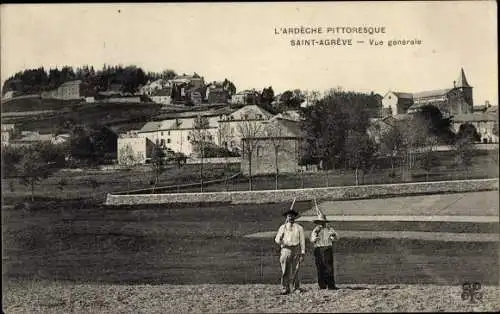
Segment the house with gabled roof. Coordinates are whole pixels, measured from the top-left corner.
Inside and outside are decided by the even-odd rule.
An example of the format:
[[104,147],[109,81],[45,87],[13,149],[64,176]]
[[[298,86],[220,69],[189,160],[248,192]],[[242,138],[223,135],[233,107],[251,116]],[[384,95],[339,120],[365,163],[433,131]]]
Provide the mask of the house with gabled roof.
[[388,91],[384,96],[382,100],[382,105],[383,117],[388,116],[399,114],[405,114],[408,110],[413,104],[413,95],[410,93],[404,92]]
[[246,155],[248,152],[245,148],[246,145],[252,145],[256,148],[252,152],[252,175],[272,174],[276,172],[276,167],[279,173],[295,173],[300,169],[299,164],[301,156],[301,143],[303,136],[301,131],[300,122],[286,119],[276,118],[271,119],[263,124],[262,131],[255,135],[242,138],[242,155],[241,170],[244,175],[248,175],[250,166],[249,159]]

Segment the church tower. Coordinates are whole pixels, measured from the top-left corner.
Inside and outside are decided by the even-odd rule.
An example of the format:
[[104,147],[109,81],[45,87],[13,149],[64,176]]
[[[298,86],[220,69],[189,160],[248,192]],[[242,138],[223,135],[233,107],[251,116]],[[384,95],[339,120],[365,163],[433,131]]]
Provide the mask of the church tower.
[[454,88],[458,89],[461,95],[462,100],[463,98],[463,103],[462,108],[458,109],[462,113],[472,113],[473,111],[473,90],[472,92],[473,87],[468,84],[463,68],[462,67],[458,78],[454,83]]

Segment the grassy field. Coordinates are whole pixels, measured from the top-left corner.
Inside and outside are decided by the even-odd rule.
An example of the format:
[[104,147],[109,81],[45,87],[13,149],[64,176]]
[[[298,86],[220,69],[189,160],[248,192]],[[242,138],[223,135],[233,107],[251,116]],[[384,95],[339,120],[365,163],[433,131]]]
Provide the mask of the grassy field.
[[[69,313],[104,312],[108,313],[193,312],[353,312],[450,311],[498,311],[499,242],[444,242],[432,240],[390,239],[375,238],[367,239],[342,238],[335,246],[335,267],[337,284],[343,289],[336,292],[318,291],[315,282],[316,276],[311,246],[307,243],[307,255],[300,272],[305,293],[285,297],[279,296],[279,253],[271,238],[248,238],[249,234],[274,230],[282,223],[281,213],[291,204],[196,206],[133,206],[105,207],[100,204],[78,200],[62,200],[55,202],[39,202],[28,211],[2,206],[3,307],[6,313]],[[336,223],[337,230],[422,230],[430,232],[490,232],[470,224],[458,226],[430,223],[426,224],[366,222],[358,224]],[[483,302],[474,304],[461,300],[461,284],[466,281],[479,282],[483,285],[485,294]],[[297,202],[295,208],[303,214],[313,206],[310,202]],[[312,229],[312,224],[303,222],[306,233]]]
[[[279,284],[278,250],[271,239],[253,239],[245,236],[254,233],[275,230],[282,222],[281,214],[290,204],[281,204],[197,207],[164,206],[106,207],[73,201],[48,204],[28,212],[11,208],[3,208],[3,252],[4,278],[12,280],[26,279],[127,284]],[[457,285],[466,280],[475,280],[485,284],[498,284],[498,242],[447,242],[404,239],[354,239],[344,238],[335,245],[337,278],[340,284],[424,284]],[[305,283],[314,283],[315,271],[311,249],[308,243],[306,260],[303,266],[302,277]],[[295,209],[303,212],[311,208],[310,202],[298,202]],[[383,223],[373,223],[370,228],[374,230],[387,230],[392,227]],[[338,230],[356,230],[357,226],[337,224]],[[440,224],[431,224],[427,231],[442,232]],[[312,229],[311,223],[302,223],[307,231]],[[410,223],[405,230],[413,228]]]
[[[438,181],[468,179],[497,178],[499,174],[497,152],[493,151],[491,152],[479,151],[473,159],[473,165],[466,171],[456,166],[453,162],[452,157],[450,152],[440,153],[442,157],[441,165],[433,169],[428,173],[421,169],[415,168],[412,172],[412,177],[411,182]],[[324,171],[314,173],[294,174],[283,174],[278,177],[278,189],[310,188],[343,186],[351,186],[356,184],[355,178],[353,170],[336,169],[338,170]],[[365,175],[364,180],[359,184],[385,184],[409,182],[401,180],[401,173],[399,168],[395,168],[395,175],[391,176],[392,169],[377,169]],[[231,181],[227,187],[225,183],[214,184],[207,186],[205,190],[209,192],[225,191],[226,189],[230,191],[244,191],[249,189],[248,177],[240,176]],[[252,178],[253,190],[271,190],[275,189],[275,175],[268,175],[266,176],[256,176]],[[177,190],[173,189],[159,190],[166,192],[196,192],[200,190],[196,187]]]
[[[145,166],[130,170],[105,171],[89,169],[78,171],[61,170],[38,184],[35,189],[35,195],[40,200],[86,199],[94,199],[98,201],[104,201],[106,193],[140,189],[151,187],[151,182],[154,178],[154,173],[151,167]],[[199,182],[199,167],[196,165],[185,165],[179,169],[176,165],[171,165],[160,177],[158,186],[178,185],[188,183]],[[5,204],[15,204],[21,200],[30,198],[31,192],[26,186],[20,184],[18,179],[14,178],[2,179],[2,194]],[[217,179],[236,174],[239,170],[239,165],[233,165],[227,166],[218,164],[209,166],[204,172],[204,176],[205,180]],[[63,178],[68,183],[61,188],[60,182]],[[93,180],[96,185],[92,185]],[[200,191],[199,187],[196,191]]]
[[[61,170],[50,177],[40,182],[36,187],[35,194],[40,199],[52,199],[56,200],[89,198],[103,201],[107,193],[151,188],[151,181],[154,177],[151,167],[143,166],[130,170],[105,171],[88,169],[80,171]],[[428,174],[421,170],[416,169],[413,173],[412,182],[448,180],[490,178],[498,178],[498,164],[492,154],[483,154],[475,156],[473,166],[466,172],[449,163],[445,163]],[[355,185],[355,180],[352,171],[339,170],[325,172],[307,173],[300,175],[295,174],[279,175],[279,189],[285,189]],[[159,187],[155,189],[155,193],[200,192],[200,165],[189,164],[179,168],[175,165],[171,165],[160,177]],[[29,197],[31,192],[26,186],[21,185],[16,178],[2,179],[2,194],[5,202],[12,203]],[[240,164],[227,165],[219,164],[212,164],[204,167],[204,182],[232,176],[240,172]],[[227,185],[223,182],[204,186],[204,192],[235,191],[249,190],[248,178],[239,176],[234,179],[230,180]],[[380,169],[366,175],[363,184],[400,183],[402,178],[397,170],[395,178],[390,175],[391,169]],[[275,180],[274,175],[268,176],[257,176],[253,178],[253,190],[270,190],[275,188]],[[64,178],[67,184],[61,188],[60,182]],[[191,187],[177,187],[186,184],[195,184]],[[161,188],[161,186],[170,186],[170,188]]]

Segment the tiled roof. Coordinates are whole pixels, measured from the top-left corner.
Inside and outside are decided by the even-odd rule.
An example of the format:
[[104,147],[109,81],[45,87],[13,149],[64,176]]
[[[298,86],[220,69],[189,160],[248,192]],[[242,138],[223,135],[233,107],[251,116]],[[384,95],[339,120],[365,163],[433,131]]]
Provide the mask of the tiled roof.
[[398,98],[407,99],[413,99],[413,95],[411,93],[401,92],[393,92],[395,91],[391,92],[396,95]]
[[453,116],[452,119],[455,122],[470,122],[489,121],[497,121],[499,117],[492,114],[485,113],[481,113],[475,112],[477,113],[467,114],[462,114]]
[[81,84],[82,82],[82,80],[75,80],[73,81],[69,81],[62,84],[61,86],[73,85],[77,84]]
[[154,121],[152,122],[148,122],[138,131],[141,132],[151,132],[158,131],[161,126],[161,122]]
[[413,94],[413,98],[416,99],[420,98],[433,97],[443,96],[447,94],[451,89],[452,88],[447,88],[449,89],[442,89],[436,90],[426,91],[415,93]]
[[293,136],[297,136],[297,137],[301,136],[301,127],[300,122],[284,119],[278,119],[279,123],[280,123],[288,130],[290,135]]
[[52,134],[45,134],[31,133],[33,134],[29,134],[15,141],[24,142],[34,142],[49,141],[55,136]]

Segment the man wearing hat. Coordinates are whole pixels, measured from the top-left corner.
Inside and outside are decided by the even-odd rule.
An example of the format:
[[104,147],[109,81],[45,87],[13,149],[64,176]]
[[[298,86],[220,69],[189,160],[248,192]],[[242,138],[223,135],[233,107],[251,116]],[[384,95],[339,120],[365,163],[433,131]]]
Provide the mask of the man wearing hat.
[[305,253],[305,237],[303,227],[294,222],[298,215],[298,213],[293,210],[293,203],[292,208],[283,214],[286,218],[285,224],[281,225],[275,238],[275,243],[281,246],[280,262],[282,273],[281,279],[282,289],[282,294],[287,294],[291,292],[291,285],[294,292],[300,292],[300,282],[298,274],[298,268],[303,260]]
[[315,199],[315,204],[318,217],[313,222],[318,225],[313,230],[311,234],[310,240],[314,245],[314,250],[315,262],[317,269],[318,280],[319,288],[322,289],[336,290],[338,289],[335,284],[333,258],[333,250],[332,246],[334,242],[338,241],[339,237],[333,228],[326,225],[328,221],[325,215],[320,210],[317,205]]

